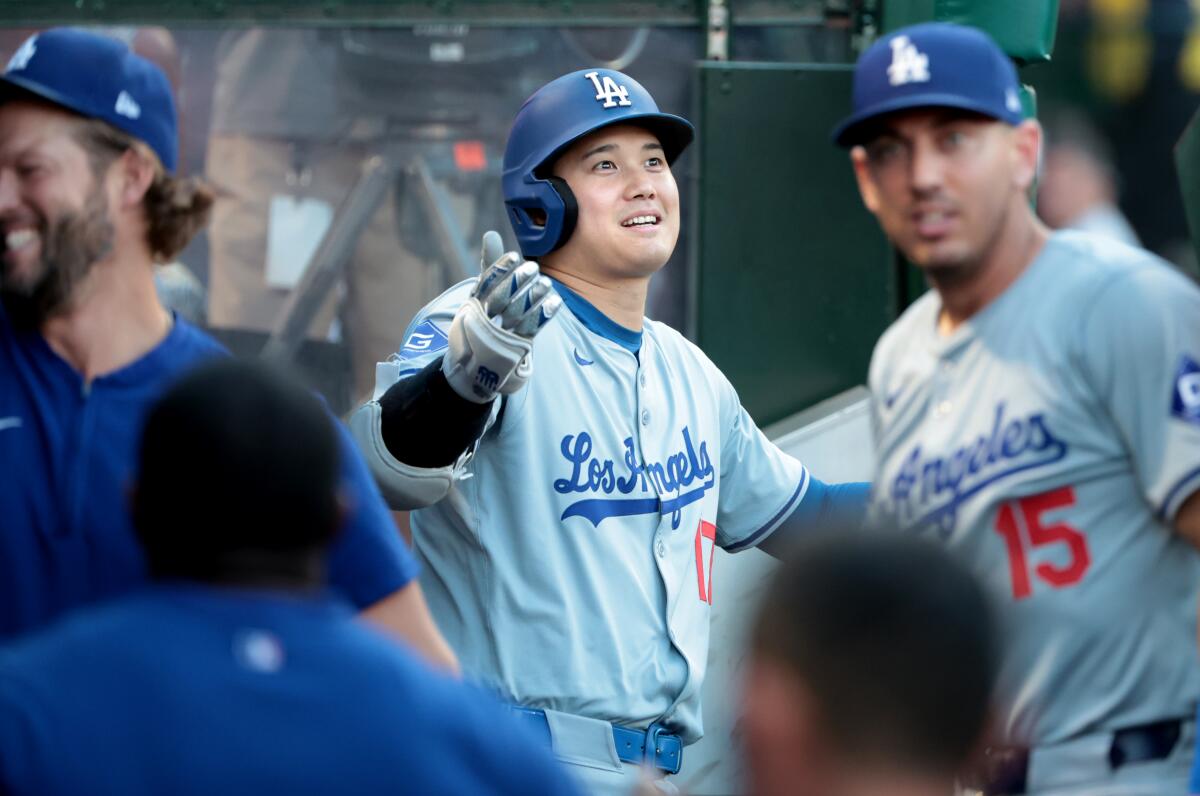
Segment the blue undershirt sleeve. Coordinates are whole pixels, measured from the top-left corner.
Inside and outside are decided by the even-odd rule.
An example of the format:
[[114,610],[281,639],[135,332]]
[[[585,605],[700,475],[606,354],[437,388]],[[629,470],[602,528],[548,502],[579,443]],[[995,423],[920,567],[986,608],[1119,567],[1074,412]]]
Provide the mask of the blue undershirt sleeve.
[[837,532],[858,530],[863,526],[871,484],[864,482],[855,482],[828,484],[810,476],[810,483],[804,497],[788,517],[782,521],[778,528],[760,543],[759,547],[773,556],[780,558],[801,534],[811,534],[815,532]]

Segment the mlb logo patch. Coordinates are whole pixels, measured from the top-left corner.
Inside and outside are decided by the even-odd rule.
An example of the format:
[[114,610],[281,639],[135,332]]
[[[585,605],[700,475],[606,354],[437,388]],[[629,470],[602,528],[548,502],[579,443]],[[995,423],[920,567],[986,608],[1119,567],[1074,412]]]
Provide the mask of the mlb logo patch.
[[1177,369],[1172,399],[1171,414],[1176,417],[1186,422],[1200,425],[1200,367],[1195,360],[1186,355],[1182,355]]
[[412,330],[405,341],[399,353],[401,359],[410,359],[419,357],[429,353],[438,351],[448,346],[448,339],[445,333],[430,321],[426,320]]

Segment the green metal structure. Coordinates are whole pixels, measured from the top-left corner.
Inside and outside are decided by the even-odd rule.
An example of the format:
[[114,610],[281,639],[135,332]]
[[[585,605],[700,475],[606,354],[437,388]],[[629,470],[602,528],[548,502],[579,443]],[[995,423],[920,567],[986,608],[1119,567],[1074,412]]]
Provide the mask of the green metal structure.
[[1200,259],[1200,111],[1196,111],[1175,148],[1175,163],[1189,231],[1198,262]]
[[872,345],[899,309],[897,270],[885,238],[860,202],[847,155],[829,142],[829,129],[848,112],[852,69],[848,65],[704,64],[699,67],[700,177],[697,246],[696,340],[739,390],[744,405],[760,425],[774,422],[864,381]]
[[1058,0],[883,0],[883,30],[888,31],[911,24],[933,20],[954,22],[973,25],[989,32],[1009,55],[1021,64],[1049,60],[1057,28]]
[[[30,27],[60,24],[261,25],[404,25],[451,21],[463,24],[490,25],[595,25],[609,24],[696,25],[706,22],[709,8],[705,0],[35,0],[3,0],[0,4],[0,25]],[[812,15],[812,7],[820,8],[820,2],[772,2],[758,2],[759,14],[783,20]]]

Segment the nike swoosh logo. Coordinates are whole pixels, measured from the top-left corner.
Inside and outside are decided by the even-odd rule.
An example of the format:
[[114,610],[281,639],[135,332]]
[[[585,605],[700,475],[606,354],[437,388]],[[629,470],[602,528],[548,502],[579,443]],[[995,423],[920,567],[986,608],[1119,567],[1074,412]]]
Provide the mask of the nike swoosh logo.
[[594,361],[583,358],[579,353],[576,347],[573,352],[574,358],[577,363],[581,366],[586,366],[594,364]]
[[8,417],[0,418],[0,431],[21,427],[23,424],[22,418],[15,416],[10,416]]

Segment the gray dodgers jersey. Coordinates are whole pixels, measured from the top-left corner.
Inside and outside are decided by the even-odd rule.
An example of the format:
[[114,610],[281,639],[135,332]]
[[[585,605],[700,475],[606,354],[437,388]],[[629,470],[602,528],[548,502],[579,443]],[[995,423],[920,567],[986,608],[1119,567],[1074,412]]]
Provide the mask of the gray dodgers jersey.
[[1200,486],[1200,289],[1147,253],[1080,232],[1054,234],[1034,262],[1005,292],[948,337],[935,331],[941,302],[934,290],[922,297],[888,330],[878,344],[871,364],[872,414],[878,459],[871,504],[871,519],[940,539],[981,577],[997,600],[1005,633],[998,694],[1001,726],[1009,743],[1051,744],[1085,732],[1189,715],[1200,691],[1200,669],[1196,649],[1196,599],[1200,576],[1200,554],[1167,526],[1185,498]]
[[[700,691],[707,661],[710,605],[721,596],[712,568],[714,543],[732,551],[760,542],[800,503],[809,483],[805,467],[769,442],[743,409],[732,386],[702,352],[669,327],[646,319],[638,355],[623,346],[637,335],[617,326],[580,298],[561,288],[567,306],[535,337],[532,379],[499,406],[466,469],[445,500],[411,515],[415,549],[424,566],[422,584],[432,612],[469,676],[482,681],[516,703],[642,727],[661,717],[689,743],[701,737]],[[455,309],[469,296],[473,280],[458,285],[431,303],[411,324],[401,353],[379,366],[376,394],[442,355]]]

